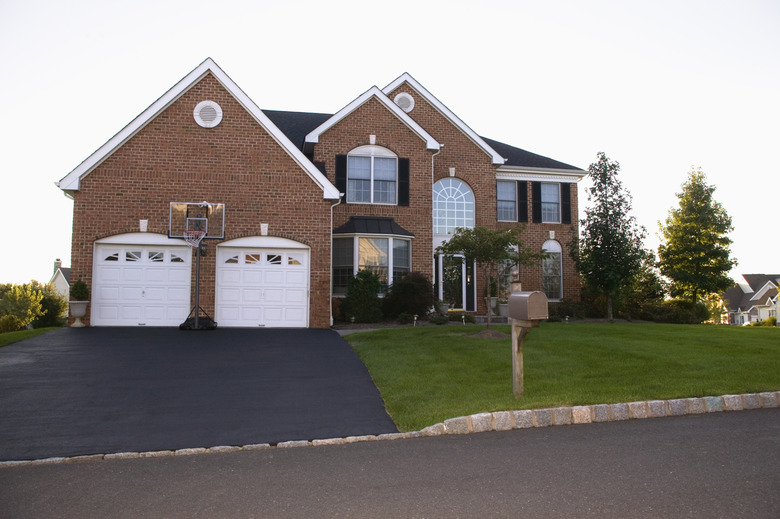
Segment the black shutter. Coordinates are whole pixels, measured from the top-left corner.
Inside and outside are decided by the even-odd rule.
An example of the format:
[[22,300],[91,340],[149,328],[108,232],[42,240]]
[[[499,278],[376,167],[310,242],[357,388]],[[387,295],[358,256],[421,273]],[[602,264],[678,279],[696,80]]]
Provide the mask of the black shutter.
[[561,216],[563,224],[570,224],[572,223],[571,219],[572,215],[571,206],[571,199],[570,184],[566,183],[561,183]]
[[346,198],[347,178],[347,155],[336,155],[335,184],[335,186],[342,195],[341,198],[341,202],[344,203]]
[[533,223],[541,223],[542,219],[542,213],[541,190],[541,182],[532,182],[532,219]]
[[528,197],[527,193],[528,187],[528,181],[518,181],[517,184],[517,195],[518,221],[523,223],[528,222]]
[[408,158],[398,158],[398,206],[409,206],[410,185],[410,162]]

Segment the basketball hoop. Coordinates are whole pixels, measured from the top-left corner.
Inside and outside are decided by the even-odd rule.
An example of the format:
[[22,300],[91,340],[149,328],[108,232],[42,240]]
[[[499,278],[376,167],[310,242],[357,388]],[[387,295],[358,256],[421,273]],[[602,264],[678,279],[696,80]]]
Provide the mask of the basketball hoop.
[[206,231],[200,230],[185,230],[183,236],[184,239],[188,245],[194,248],[198,247],[199,244],[206,234]]

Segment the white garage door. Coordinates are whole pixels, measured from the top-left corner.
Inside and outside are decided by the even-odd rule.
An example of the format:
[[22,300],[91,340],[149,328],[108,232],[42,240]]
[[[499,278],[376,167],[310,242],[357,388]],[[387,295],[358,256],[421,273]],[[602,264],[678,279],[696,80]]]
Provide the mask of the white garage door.
[[190,312],[191,264],[191,247],[167,247],[160,245],[130,245],[98,244],[95,251],[93,280],[91,324],[97,326],[177,326],[185,320]]
[[218,248],[217,261],[217,281],[216,320],[219,326],[236,327],[307,327],[309,310],[309,249],[276,249],[256,248],[238,249],[230,247]]

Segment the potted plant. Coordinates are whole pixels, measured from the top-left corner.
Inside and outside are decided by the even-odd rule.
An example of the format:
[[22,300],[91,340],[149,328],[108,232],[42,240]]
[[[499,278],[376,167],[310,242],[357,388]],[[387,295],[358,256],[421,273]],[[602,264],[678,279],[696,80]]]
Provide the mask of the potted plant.
[[71,327],[85,327],[84,323],[82,323],[81,318],[85,316],[89,300],[89,291],[87,285],[83,280],[79,279],[70,287],[70,296],[71,300],[69,303],[71,315],[75,318],[75,320]]
[[498,315],[501,317],[508,317],[508,299],[504,298],[499,298],[497,303],[498,307]]
[[445,300],[440,300],[438,301],[437,302],[437,307],[440,314],[446,316],[448,313],[450,305],[449,301]]
[[489,298],[488,311],[493,315],[497,315],[495,314],[498,297],[498,285],[496,281],[493,276],[489,276]]

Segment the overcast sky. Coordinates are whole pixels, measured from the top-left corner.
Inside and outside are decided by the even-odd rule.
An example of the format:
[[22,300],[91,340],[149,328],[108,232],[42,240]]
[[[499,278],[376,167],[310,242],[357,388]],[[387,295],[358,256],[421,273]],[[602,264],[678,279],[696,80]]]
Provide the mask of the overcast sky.
[[[740,265],[731,273],[780,273],[780,167],[780,1],[698,1],[508,1],[472,0],[369,2],[331,1],[168,1],[0,0],[0,53],[3,65],[0,90],[6,122],[0,129],[5,241],[0,257],[0,282],[49,281],[53,260],[60,256],[69,267],[73,203],[54,185],[208,56],[212,57],[261,108],[334,113],[373,85],[381,88],[407,71],[479,134],[586,169],[600,151],[621,164],[621,179],[634,199],[634,215],[648,230],[647,248],[658,249],[658,225],[678,203],[677,195],[692,166],[702,168],[734,223],[732,250]],[[584,202],[586,182],[580,182],[580,198]]]

